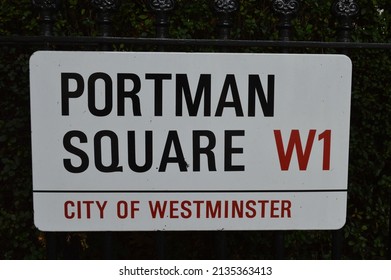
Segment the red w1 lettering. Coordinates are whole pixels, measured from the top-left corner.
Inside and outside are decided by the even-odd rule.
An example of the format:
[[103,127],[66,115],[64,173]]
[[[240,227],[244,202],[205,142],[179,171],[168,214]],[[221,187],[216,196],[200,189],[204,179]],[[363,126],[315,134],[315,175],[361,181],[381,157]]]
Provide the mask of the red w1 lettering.
[[[281,170],[285,171],[289,170],[292,157],[293,153],[293,150],[296,150],[297,159],[298,159],[299,170],[303,171],[307,170],[307,168],[313,145],[316,133],[316,130],[314,129],[309,130],[306,143],[305,142],[304,151],[301,139],[299,130],[295,129],[291,131],[287,146],[284,149],[284,144],[282,138],[281,130],[274,130],[274,133],[276,144]],[[323,141],[323,159],[322,170],[330,170],[331,137],[331,130],[326,130],[318,135],[318,141]]]

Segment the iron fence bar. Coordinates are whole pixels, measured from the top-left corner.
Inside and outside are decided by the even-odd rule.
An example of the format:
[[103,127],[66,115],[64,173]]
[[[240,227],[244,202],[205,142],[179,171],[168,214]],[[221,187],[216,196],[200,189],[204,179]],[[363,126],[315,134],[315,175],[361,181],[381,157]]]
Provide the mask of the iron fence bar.
[[[353,22],[354,18],[358,15],[359,7],[355,0],[350,1],[338,0],[332,4],[331,10],[333,15],[337,18],[338,24],[336,38],[337,36],[337,42],[346,43],[350,44],[352,40]],[[332,250],[331,259],[338,260],[342,258],[343,253],[344,237],[343,228],[332,232]],[[342,50],[342,54],[348,55],[348,51],[349,50],[346,49]]]
[[273,0],[272,3],[273,11],[278,14],[279,18],[279,22],[277,26],[279,33],[279,40],[284,42],[291,41],[292,33],[292,25],[291,21],[297,14],[299,10],[300,6],[300,0],[288,0],[290,1],[282,0]]
[[213,8],[216,13],[217,13],[218,17],[218,21],[217,25],[219,34],[218,36],[220,40],[224,41],[229,39],[230,35],[230,31],[233,25],[232,20],[232,15],[237,12],[239,8],[239,4],[237,0],[214,0],[213,3]]
[[241,40],[201,39],[185,39],[163,38],[144,38],[122,37],[103,37],[81,36],[68,37],[64,36],[49,37],[43,36],[0,36],[0,45],[41,45],[45,43],[56,45],[63,45],[96,46],[104,43],[134,45],[159,45],[194,46],[230,47],[245,47],[254,48],[258,47],[295,48],[306,48],[310,49],[314,48],[333,49],[383,49],[387,50],[391,49],[391,43],[350,42],[334,42],[312,41],[284,41],[262,40]]
[[115,239],[113,235],[113,232],[103,232],[103,239],[104,247],[103,245],[104,251],[104,259],[109,260],[117,259],[116,258],[116,256],[114,248]]
[[49,260],[53,260],[57,259],[57,244],[56,246],[57,240],[57,233],[55,232],[47,232],[45,233],[46,243],[46,258]]
[[274,246],[274,255],[275,259],[279,260],[283,260],[285,257],[285,236],[284,231],[276,231],[273,236],[274,240],[273,244]]
[[155,12],[156,18],[155,26],[156,28],[156,34],[157,38],[168,38],[169,36],[169,12],[173,10],[175,7],[175,1],[173,0],[149,0],[148,2],[151,9]]
[[[279,21],[277,28],[279,32],[279,41],[284,42],[290,42],[292,37],[292,30],[293,26],[291,22],[294,17],[296,16],[299,11],[300,5],[300,1],[296,0],[283,1],[279,0],[273,0],[272,5],[273,11],[278,15]],[[274,235],[274,251],[276,259],[284,259],[285,253],[285,232],[281,231],[276,231]],[[287,47],[283,47],[280,52],[287,53],[290,51]]]
[[343,246],[344,242],[343,229],[338,229],[340,230],[333,231],[332,234],[332,251],[331,258],[334,260],[339,260],[342,258]]
[[337,30],[337,41],[341,42],[345,42],[347,43],[351,42],[351,35],[353,28],[353,19],[358,15],[359,9],[359,5],[353,0],[348,1],[344,0],[338,0],[333,2],[332,9],[332,13],[337,19],[339,23]]
[[[164,39],[169,37],[169,12],[175,8],[175,0],[150,0],[148,1],[150,9],[155,13],[156,20],[155,21],[155,35],[157,38]],[[157,231],[155,237],[156,246],[157,258],[162,260],[167,259],[166,252],[167,234],[163,231]],[[165,49],[165,45],[158,45],[158,50],[163,52]]]
[[388,259],[390,259],[391,261],[391,191],[390,189],[389,200],[389,208],[390,206],[389,211],[389,229],[388,234],[389,232],[388,241]]
[[216,242],[215,249],[217,253],[216,258],[217,259],[221,260],[225,260],[228,259],[229,255],[229,252],[227,238],[227,232],[225,231],[219,231],[214,233],[214,238]]
[[[98,25],[98,34],[100,38],[104,38],[112,36],[112,17],[115,12],[119,8],[120,4],[120,0],[103,1],[101,0],[91,0],[91,4],[93,8],[97,11],[97,16],[96,21]],[[104,51],[112,50],[112,46],[109,43],[111,42],[102,42],[99,48]]]
[[[233,25],[232,20],[232,15],[238,11],[239,7],[238,1],[234,0],[213,0],[213,9],[217,16],[218,20],[217,24],[218,38],[223,42],[229,39],[231,30]],[[217,253],[217,258],[221,260],[227,259],[229,252],[227,239],[227,235],[226,231],[219,231],[214,233],[214,236],[216,243],[215,249]],[[221,51],[228,52],[228,50],[225,46]]]
[[53,31],[55,20],[55,13],[59,8],[61,4],[61,0],[32,0],[32,3],[34,7],[38,8],[40,13],[40,17],[39,21],[41,26],[41,35],[46,36],[51,36],[53,35]]
[[[50,38],[54,35],[53,30],[54,30],[55,18],[54,14],[58,9],[61,4],[61,0],[49,0],[45,1],[41,0],[32,0],[32,4],[35,8],[39,9],[39,22],[41,30],[41,38]],[[46,258],[50,260],[54,260],[58,258],[58,251],[57,240],[59,237],[59,232],[45,232],[46,242]],[[45,50],[50,50],[52,47],[43,40],[39,43],[42,44],[41,48]]]
[[[120,5],[120,0],[103,1],[101,0],[91,0],[91,4],[93,8],[97,11],[97,16],[96,20],[98,27],[99,32],[98,34],[100,38],[112,36],[112,17],[116,10],[117,11]],[[103,232],[103,245],[104,257],[106,260],[115,259],[115,255],[114,248],[115,239],[113,236],[113,232]],[[105,42],[100,44],[98,48],[103,51],[112,51],[112,46],[109,42]]]
[[156,247],[157,257],[158,259],[163,260],[167,259],[166,254],[166,233],[163,231],[157,231],[156,234],[155,238],[156,242]]

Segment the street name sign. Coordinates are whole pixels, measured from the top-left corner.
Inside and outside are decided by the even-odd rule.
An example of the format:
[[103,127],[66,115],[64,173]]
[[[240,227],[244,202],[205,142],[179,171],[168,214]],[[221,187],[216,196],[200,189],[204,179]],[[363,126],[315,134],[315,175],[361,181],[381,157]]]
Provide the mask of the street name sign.
[[123,231],[166,230],[270,230],[337,229],[344,225],[346,217],[351,80],[352,62],[344,55],[287,54],[188,53],[132,52],[86,52],[38,51],[30,57],[30,74],[34,217],[35,224],[41,231]]

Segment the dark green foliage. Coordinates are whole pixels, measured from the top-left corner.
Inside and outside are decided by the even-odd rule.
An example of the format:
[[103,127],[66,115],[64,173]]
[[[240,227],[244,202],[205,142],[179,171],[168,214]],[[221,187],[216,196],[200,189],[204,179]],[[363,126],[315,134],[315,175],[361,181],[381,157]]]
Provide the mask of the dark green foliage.
[[1,258],[37,258],[42,257],[43,250],[40,241],[40,233],[36,231],[32,223],[31,170],[30,136],[28,74],[28,54],[23,54],[12,48],[8,48],[2,47],[0,57],[0,84],[1,94],[0,129],[1,133],[0,138],[0,234],[1,254]]
[[[343,230],[344,240],[343,257],[349,259],[387,259],[391,184],[391,58],[388,50],[363,50],[349,50],[354,70],[353,83],[349,178],[349,192],[347,222]],[[46,257],[45,252],[48,239],[33,226],[31,167],[28,64],[29,55],[39,47],[1,46],[0,53],[0,226],[0,259],[40,259]],[[228,232],[224,234],[212,232],[168,232],[161,235],[153,232],[112,233],[114,256],[122,259],[152,259],[161,257],[158,252],[164,249],[166,258],[213,259],[221,257],[221,246],[225,246],[226,257],[238,259],[274,258],[274,232]],[[217,38],[217,17],[211,8],[212,1],[203,0],[197,1],[177,0],[176,9],[170,13],[170,36],[174,38]],[[278,20],[271,10],[270,0],[241,1],[240,9],[232,19],[231,39],[274,40],[278,38]],[[300,13],[292,22],[294,26],[293,39],[305,41],[335,41],[338,22],[330,13],[331,1],[304,0],[301,5]],[[391,42],[391,5],[388,0],[364,0],[359,2],[361,10],[355,22],[352,39],[357,42]],[[56,36],[98,36],[99,32],[95,20],[97,12],[90,7],[90,1],[71,0],[65,2],[57,13],[54,31]],[[122,1],[122,5],[113,18],[113,35],[128,37],[155,37],[155,15],[148,8],[144,0],[131,1]],[[31,0],[11,1],[0,0],[0,36],[19,35],[40,35],[40,24],[39,10],[32,9]],[[331,259],[331,231],[289,231],[284,234],[286,259]],[[55,236],[59,258],[105,259],[105,233],[60,233]],[[117,45],[114,50],[155,50],[154,46],[133,46]],[[336,53],[342,50],[320,49],[296,49],[295,52]],[[160,237],[165,240],[165,248],[158,247],[157,241]],[[237,49],[232,51],[265,51],[257,49]],[[173,46],[175,50],[199,50]],[[209,46],[207,51],[220,51]],[[267,49],[274,52],[281,50]]]

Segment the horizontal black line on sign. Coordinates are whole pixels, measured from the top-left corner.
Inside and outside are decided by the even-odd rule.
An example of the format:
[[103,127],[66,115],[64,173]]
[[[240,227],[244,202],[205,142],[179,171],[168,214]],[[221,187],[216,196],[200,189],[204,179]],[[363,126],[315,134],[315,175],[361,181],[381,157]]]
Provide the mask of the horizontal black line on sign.
[[33,190],[34,193],[290,193],[297,192],[301,193],[322,192],[347,192],[347,189],[315,189],[313,190]]

